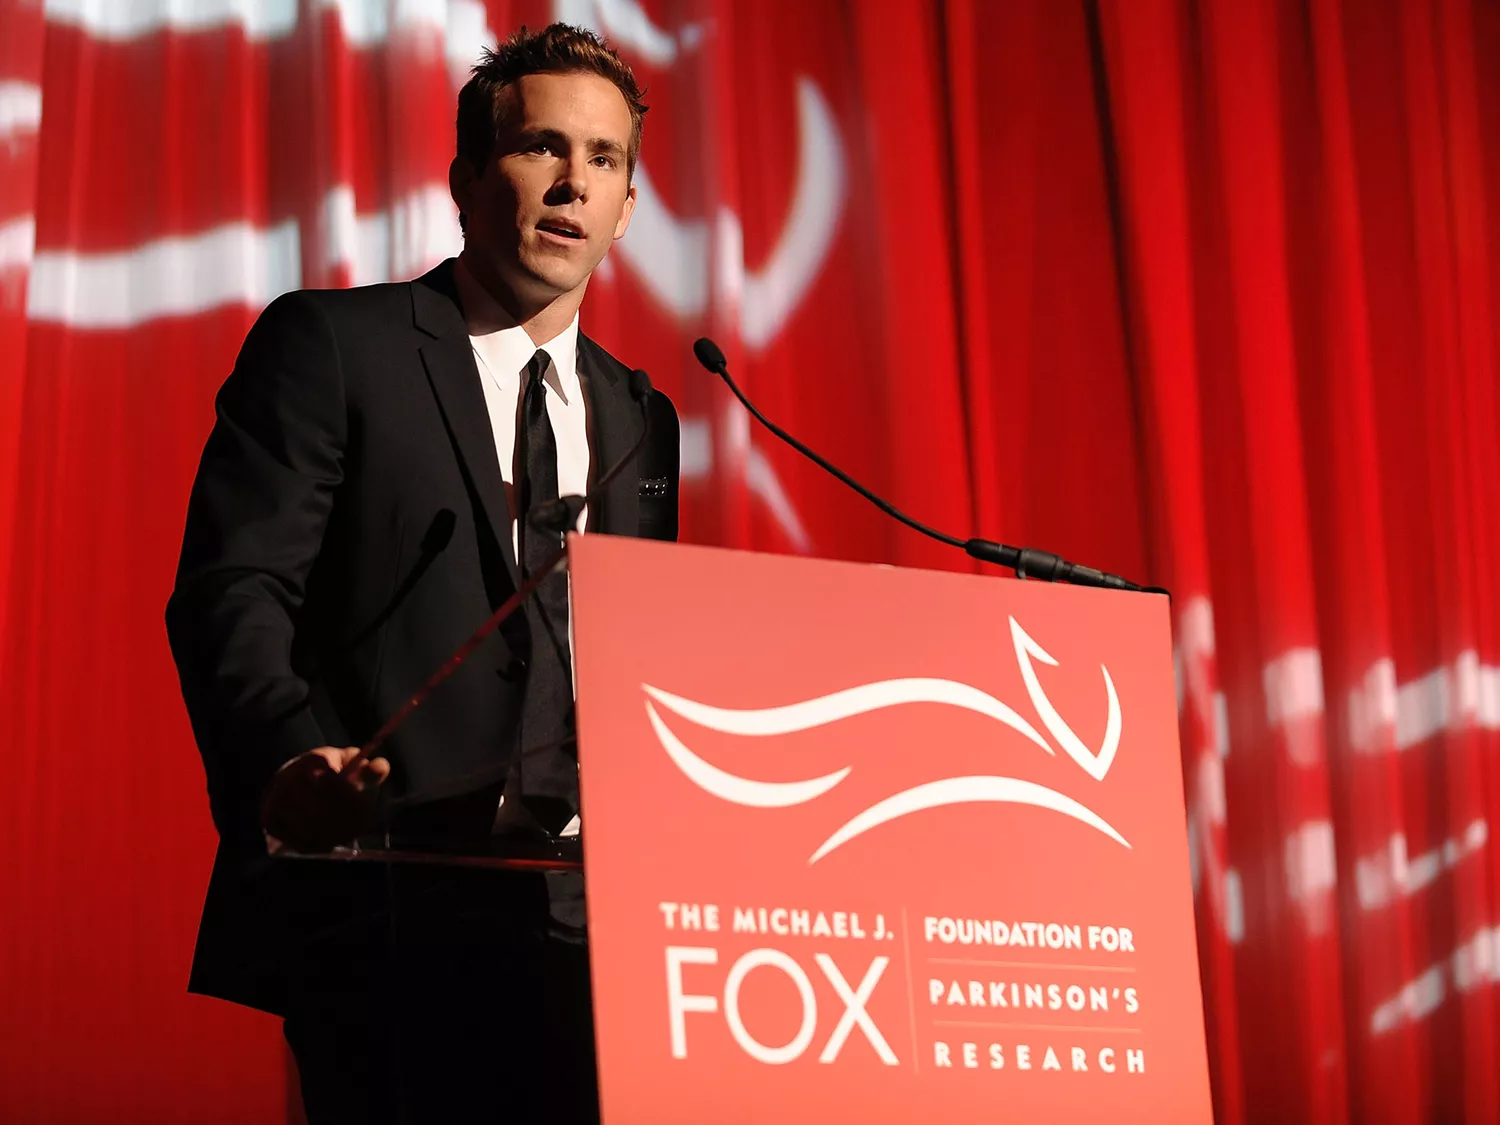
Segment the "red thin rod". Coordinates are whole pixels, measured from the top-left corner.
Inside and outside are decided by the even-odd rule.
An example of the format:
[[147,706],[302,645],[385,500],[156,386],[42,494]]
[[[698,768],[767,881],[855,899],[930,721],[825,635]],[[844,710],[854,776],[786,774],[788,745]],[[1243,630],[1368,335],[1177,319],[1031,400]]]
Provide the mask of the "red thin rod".
[[452,674],[503,621],[519,608],[541,583],[565,560],[567,552],[563,549],[546,562],[539,571],[520,586],[429,678],[385,723],[361,748],[359,756],[344,769],[373,756],[394,731],[421,705],[436,687]]

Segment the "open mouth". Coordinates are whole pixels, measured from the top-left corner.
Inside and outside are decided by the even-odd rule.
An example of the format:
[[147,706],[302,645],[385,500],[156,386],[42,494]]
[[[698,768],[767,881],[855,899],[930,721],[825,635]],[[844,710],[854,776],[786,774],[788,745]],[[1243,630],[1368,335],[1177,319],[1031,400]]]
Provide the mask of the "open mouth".
[[537,229],[541,231],[558,237],[581,241],[585,237],[580,229],[564,223],[555,221],[537,223]]

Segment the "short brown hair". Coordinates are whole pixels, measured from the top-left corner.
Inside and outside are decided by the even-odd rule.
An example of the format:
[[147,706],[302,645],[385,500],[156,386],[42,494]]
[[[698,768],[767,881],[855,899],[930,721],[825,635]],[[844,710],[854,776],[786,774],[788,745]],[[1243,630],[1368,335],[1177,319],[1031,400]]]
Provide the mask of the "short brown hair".
[[485,50],[459,94],[456,127],[458,156],[466,160],[481,174],[493,153],[495,141],[503,122],[502,91],[522,76],[539,73],[590,73],[609,80],[623,95],[631,116],[631,132],[627,155],[627,171],[632,177],[640,149],[643,116],[648,109],[631,69],[607,43],[591,31],[556,22],[534,34],[521,27],[494,50]]

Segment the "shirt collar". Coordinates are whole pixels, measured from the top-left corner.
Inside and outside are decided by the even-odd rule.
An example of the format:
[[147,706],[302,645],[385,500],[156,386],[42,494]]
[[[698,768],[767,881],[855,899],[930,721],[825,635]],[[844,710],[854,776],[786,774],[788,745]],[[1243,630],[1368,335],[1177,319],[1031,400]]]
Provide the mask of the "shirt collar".
[[581,392],[577,368],[577,349],[579,318],[578,313],[558,335],[541,344],[534,343],[524,328],[513,326],[476,335],[471,328],[476,323],[504,318],[497,303],[459,259],[455,264],[454,277],[470,333],[471,342],[496,379],[507,380],[517,378],[538,349],[545,350],[552,360],[545,378],[552,390],[560,395],[564,403],[573,403]]

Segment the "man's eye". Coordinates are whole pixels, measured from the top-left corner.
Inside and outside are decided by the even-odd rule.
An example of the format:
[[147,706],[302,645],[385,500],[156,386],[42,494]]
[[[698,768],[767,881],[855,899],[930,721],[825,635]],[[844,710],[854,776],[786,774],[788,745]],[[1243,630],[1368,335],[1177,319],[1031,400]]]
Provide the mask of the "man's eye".
[[547,153],[551,151],[550,143],[539,141],[532,144],[527,151],[534,153],[541,154]]
[[593,158],[594,165],[601,168],[612,168],[616,165],[613,159],[604,155],[598,155]]

